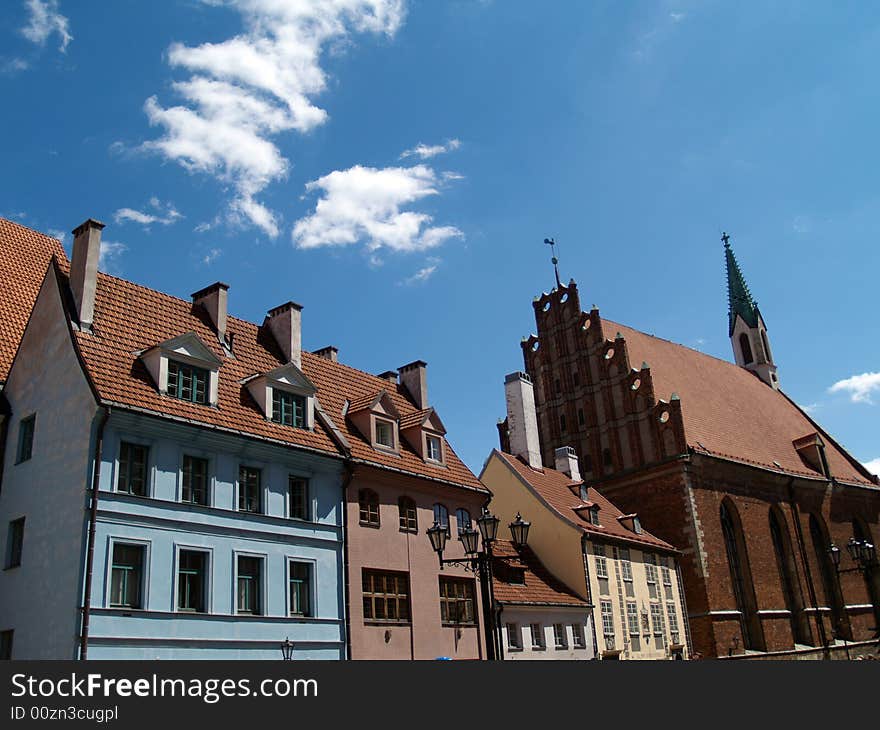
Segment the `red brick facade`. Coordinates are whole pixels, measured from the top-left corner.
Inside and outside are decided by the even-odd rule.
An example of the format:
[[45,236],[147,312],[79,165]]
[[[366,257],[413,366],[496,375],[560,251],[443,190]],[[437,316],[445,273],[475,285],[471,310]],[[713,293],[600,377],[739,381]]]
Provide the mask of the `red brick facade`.
[[[872,477],[787,398],[736,366],[602,320],[597,309],[582,313],[576,285],[572,282],[534,301],[538,334],[522,342],[525,366],[534,383],[543,460],[552,464],[555,448],[571,445],[579,455],[582,477],[624,510],[638,512],[646,529],[682,550],[681,563],[695,651],[707,657],[742,652],[744,648],[765,651],[791,650],[796,644],[822,646],[837,637],[865,641],[877,635],[880,576],[877,569],[866,579],[844,552],[840,578],[841,594],[827,548],[832,541],[842,549],[854,534],[875,541],[880,534],[880,490]],[[827,443],[830,478],[801,463],[791,439],[813,430]],[[744,411],[734,416],[770,434],[757,438],[738,427],[728,402]],[[704,398],[696,397],[687,379],[699,378]],[[729,400],[713,402],[715,391]],[[662,371],[662,391],[655,376]]]

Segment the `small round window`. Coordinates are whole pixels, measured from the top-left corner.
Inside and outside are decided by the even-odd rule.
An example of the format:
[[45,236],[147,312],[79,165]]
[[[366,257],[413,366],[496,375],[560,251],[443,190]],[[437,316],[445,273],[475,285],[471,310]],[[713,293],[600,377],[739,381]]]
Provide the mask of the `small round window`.
[[668,411],[663,411],[659,417],[659,422],[664,423],[668,422],[670,416]]

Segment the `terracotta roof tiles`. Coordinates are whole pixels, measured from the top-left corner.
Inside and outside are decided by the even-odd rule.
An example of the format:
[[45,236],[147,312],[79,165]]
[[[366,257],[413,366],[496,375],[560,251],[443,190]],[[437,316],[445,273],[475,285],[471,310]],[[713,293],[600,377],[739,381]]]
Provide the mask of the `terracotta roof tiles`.
[[547,605],[587,607],[588,603],[552,574],[543,564],[528,546],[517,548],[511,541],[497,540],[493,545],[493,585],[494,597],[498,602],[519,605]]

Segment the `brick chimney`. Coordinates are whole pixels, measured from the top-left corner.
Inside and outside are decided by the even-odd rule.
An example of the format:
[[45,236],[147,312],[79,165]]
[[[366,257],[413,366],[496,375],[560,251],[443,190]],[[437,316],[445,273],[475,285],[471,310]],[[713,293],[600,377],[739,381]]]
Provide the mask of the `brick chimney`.
[[101,231],[106,225],[90,218],[72,231],[74,237],[72,258],[70,272],[70,285],[77,312],[77,316],[81,329],[90,330],[93,323],[97,275],[101,244]]
[[334,362],[338,362],[338,348],[331,345],[320,349],[313,352],[314,355]]
[[381,378],[395,384],[399,383],[398,382],[398,372],[394,370],[389,370],[381,373],[376,377]]
[[286,362],[295,364],[297,368],[302,368],[301,355],[301,316],[302,306],[290,301],[268,311],[264,324],[272,334],[281,350]]
[[530,466],[540,469],[542,466],[533,384],[527,373],[515,372],[505,376],[505,394],[507,409],[507,425],[511,454],[525,459]]
[[192,294],[193,307],[203,307],[208,314],[214,327],[220,342],[225,344],[227,340],[226,336],[227,320],[228,284],[216,282]]
[[418,360],[399,368],[399,375],[400,383],[404,386],[411,396],[419,409],[424,409],[428,408],[428,401],[426,371],[427,365],[424,361]]
[[555,449],[555,469],[567,475],[574,481],[581,481],[581,476],[579,470],[578,459],[575,451],[570,445]]

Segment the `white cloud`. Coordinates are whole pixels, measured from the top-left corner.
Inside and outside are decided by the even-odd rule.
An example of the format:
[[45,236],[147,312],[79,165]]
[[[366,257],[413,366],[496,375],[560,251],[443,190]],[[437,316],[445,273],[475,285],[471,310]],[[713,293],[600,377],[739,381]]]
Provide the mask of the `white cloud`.
[[69,31],[69,19],[60,13],[58,0],[25,0],[28,13],[28,24],[19,31],[27,39],[38,46],[44,46],[51,34],[57,34],[60,40],[59,51],[65,52],[68,45],[73,38]]
[[274,238],[280,231],[280,218],[256,198],[271,182],[285,178],[290,164],[270,138],[285,131],[307,132],[326,122],[327,112],[313,103],[313,98],[326,89],[327,81],[320,59],[327,44],[346,40],[352,32],[394,35],[404,18],[403,0],[314,0],[310,2],[287,2],[279,0],[203,0],[212,4],[223,4],[236,8],[244,18],[245,32],[227,40],[190,47],[175,42],[168,51],[169,64],[192,73],[189,79],[171,85],[184,102],[179,106],[163,107],[154,95],[145,101],[145,111],[152,125],[164,128],[164,136],[141,145],[183,165],[189,171],[212,175],[235,190],[227,220],[235,224],[252,224]]
[[0,74],[12,76],[27,69],[29,65],[25,59],[17,58],[0,59]]
[[821,403],[817,402],[809,404],[799,406],[803,411],[809,415],[814,415],[821,407]]
[[122,255],[128,248],[126,244],[107,240],[102,240],[99,258],[99,268],[104,271],[112,274],[118,272],[118,265]]
[[863,464],[871,474],[880,475],[880,457],[868,461]]
[[66,241],[67,235],[65,231],[58,229],[48,229],[47,233],[49,236],[58,240],[64,245]]
[[203,257],[202,262],[203,264],[208,265],[212,263],[221,255],[222,251],[220,248],[213,248],[208,251],[208,253]]
[[430,146],[420,142],[416,146],[401,153],[400,160],[412,156],[417,156],[423,160],[458,149],[462,145],[459,139],[450,139],[444,144]]
[[385,247],[395,251],[421,251],[436,247],[449,239],[464,236],[458,228],[451,226],[432,226],[433,218],[425,213],[400,208],[427,197],[439,194],[437,174],[427,166],[372,168],[357,165],[346,170],[337,170],[305,185],[308,192],[320,191],[323,195],[317,202],[314,213],[297,221],[292,232],[293,241],[299,248],[315,248],[323,246],[338,246],[364,243],[370,252]]
[[425,263],[429,264],[417,270],[414,274],[397,283],[402,285],[411,286],[425,283],[436,271],[439,265],[440,260],[436,258],[431,258]]
[[183,215],[177,211],[173,204],[169,202],[164,204],[155,197],[150,198],[150,206],[157,212],[146,212],[130,208],[120,208],[114,214],[114,220],[118,223],[129,221],[148,227],[153,224],[170,225],[183,218]]
[[851,402],[856,403],[865,403],[872,404],[871,394],[875,391],[880,391],[880,372],[867,372],[862,374],[853,376],[835,383],[829,388],[829,392],[833,393],[844,392],[849,394]]

